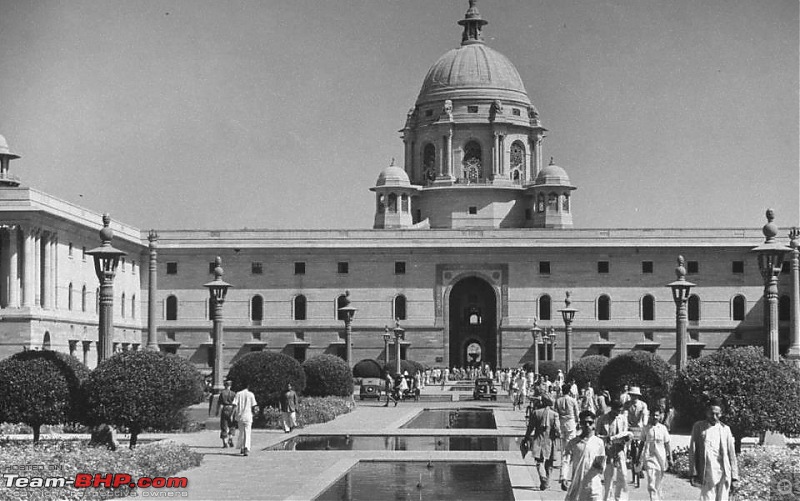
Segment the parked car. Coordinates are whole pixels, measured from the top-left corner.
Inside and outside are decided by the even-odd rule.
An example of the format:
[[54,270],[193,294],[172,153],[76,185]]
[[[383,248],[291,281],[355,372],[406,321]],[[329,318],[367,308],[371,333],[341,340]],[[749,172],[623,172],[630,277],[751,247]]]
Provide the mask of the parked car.
[[497,400],[497,390],[492,379],[488,378],[476,378],[473,394],[474,400],[489,399],[495,401]]
[[366,398],[373,398],[380,399],[381,391],[385,383],[379,378],[363,378],[361,382],[360,391],[360,399],[363,400]]

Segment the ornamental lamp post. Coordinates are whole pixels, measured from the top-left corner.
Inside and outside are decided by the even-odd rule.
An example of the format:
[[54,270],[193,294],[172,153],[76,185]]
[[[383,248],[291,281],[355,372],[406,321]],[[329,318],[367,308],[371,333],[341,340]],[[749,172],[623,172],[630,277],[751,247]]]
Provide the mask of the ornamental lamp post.
[[208,288],[212,307],[214,359],[213,374],[213,385],[212,390],[215,395],[223,390],[223,306],[228,289],[232,286],[221,279],[224,272],[221,266],[221,257],[217,256],[215,260],[215,267],[214,269],[215,279],[203,285]]
[[146,349],[150,351],[159,351],[159,347],[157,339],[156,314],[157,276],[157,251],[158,233],[153,229],[151,229],[148,236],[149,246],[149,272],[148,295],[148,333]]
[[535,316],[533,320],[533,325],[530,329],[534,344],[534,373],[538,375],[539,369],[539,341],[541,338],[544,331],[537,324],[538,319]]
[[792,301],[791,316],[791,343],[787,355],[787,357],[795,367],[800,367],[800,228],[795,227],[790,230],[791,260],[792,290],[791,301]]
[[351,302],[349,298],[350,292],[346,289],[343,303],[345,304],[337,310],[345,324],[345,329],[346,357],[345,359],[349,365],[352,365],[352,321],[357,311],[357,308],[351,306]]
[[571,307],[571,291],[566,291],[565,304],[565,308],[558,310],[562,315],[562,318],[565,325],[565,365],[566,369],[564,373],[567,374],[571,368],[572,364],[572,324],[577,310]]
[[759,269],[764,280],[765,326],[768,330],[768,337],[767,348],[769,359],[773,361],[779,361],[778,304],[778,282],[784,255],[791,250],[776,241],[775,237],[778,233],[778,228],[773,222],[775,212],[771,209],[767,209],[766,214],[768,222],[763,226],[762,231],[765,237],[765,242],[750,251],[757,253]]
[[405,330],[400,326],[399,319],[396,319],[396,324],[393,330],[394,334],[395,342],[396,370],[396,374],[401,374],[401,348],[400,341],[404,339],[405,334]]
[[686,275],[685,260],[683,256],[679,255],[677,261],[677,266],[675,270],[677,280],[669,284],[676,307],[676,340],[677,362],[676,367],[678,373],[686,367],[687,361],[687,324],[688,320],[687,305],[688,298],[692,287],[697,284],[686,281]]
[[384,330],[383,337],[384,343],[385,365],[388,366],[389,362],[389,342],[392,336],[388,325],[386,325]]
[[554,360],[555,351],[557,343],[557,339],[556,330],[553,326],[548,329],[548,338],[550,346],[549,353],[549,359],[550,361]]
[[112,356],[113,352],[113,282],[120,258],[126,255],[126,253],[113,247],[111,243],[113,232],[109,225],[111,220],[109,213],[102,216],[103,228],[99,231],[102,245],[85,253],[93,257],[96,274],[100,283],[99,312],[99,322],[98,329],[99,335],[98,364]]

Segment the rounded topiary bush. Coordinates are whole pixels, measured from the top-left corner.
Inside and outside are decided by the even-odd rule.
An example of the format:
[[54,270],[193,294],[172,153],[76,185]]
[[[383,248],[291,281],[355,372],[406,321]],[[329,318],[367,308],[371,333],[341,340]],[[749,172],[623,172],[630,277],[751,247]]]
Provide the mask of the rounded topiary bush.
[[335,355],[322,354],[306,360],[302,367],[306,377],[304,395],[317,397],[336,396],[346,397],[353,394],[353,377],[348,363],[343,359]]
[[660,398],[668,397],[675,375],[674,368],[656,354],[641,350],[635,350],[612,358],[601,370],[599,380],[599,386],[595,391],[608,390],[613,395],[619,393],[624,385],[639,386],[642,392],[643,400],[652,408]]
[[33,441],[38,443],[41,425],[81,421],[85,418],[86,403],[81,384],[89,375],[89,369],[73,357],[59,352],[47,350],[43,351],[25,351],[15,354],[0,362],[0,422],[25,423],[33,429]]
[[371,359],[364,359],[355,364],[352,370],[353,377],[358,378],[378,378],[382,377],[383,369],[381,364],[375,360]]
[[566,381],[574,381],[579,388],[583,388],[588,381],[595,389],[599,388],[599,383],[600,373],[610,359],[602,355],[592,355],[584,357],[575,362],[566,376]]
[[[564,362],[552,360],[539,361],[539,374],[543,376],[547,375],[551,381],[555,381],[559,369],[563,370],[564,366]],[[523,364],[523,369],[526,373],[534,371],[534,362],[530,361]]]
[[[417,369],[415,362],[408,360],[401,360],[401,372],[408,372],[409,376],[413,376]],[[383,364],[383,374],[390,373],[393,377],[396,373],[396,363],[394,360],[390,360],[388,364]]]
[[784,362],[774,362],[765,357],[761,347],[722,348],[709,355],[689,361],[685,369],[678,377],[672,389],[672,402],[682,418],[689,422],[703,419],[707,405],[712,398],[720,398],[724,403],[722,420],[729,426],[739,448],[743,437],[755,435],[768,430],[793,435],[800,433],[800,371]]
[[131,434],[130,447],[135,447],[138,434],[145,429],[170,430],[180,427],[184,420],[183,408],[198,402],[203,396],[203,377],[187,359],[174,355],[151,351],[125,351],[117,354],[99,364],[83,385],[88,402],[87,424],[94,425],[103,423],[127,427]]
[[232,382],[233,390],[238,391],[249,385],[249,389],[253,392],[259,405],[263,408],[267,406],[277,406],[281,395],[290,382],[297,393],[303,393],[306,383],[303,368],[297,360],[282,353],[263,351],[249,353],[237,360],[231,367],[227,376]]

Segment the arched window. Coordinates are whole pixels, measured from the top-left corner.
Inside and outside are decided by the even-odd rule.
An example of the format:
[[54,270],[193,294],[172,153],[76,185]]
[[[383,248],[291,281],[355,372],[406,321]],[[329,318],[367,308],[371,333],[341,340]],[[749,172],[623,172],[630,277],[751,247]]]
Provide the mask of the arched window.
[[401,209],[403,213],[408,213],[409,211],[409,198],[408,194],[404,193],[401,197]]
[[538,318],[541,320],[552,320],[551,305],[551,297],[548,295],[542,295],[539,299],[539,307]]
[[397,212],[397,195],[394,193],[390,193],[388,197],[388,211],[391,212]]
[[394,298],[394,318],[401,320],[406,320],[407,316],[406,306],[407,304],[406,297],[403,295],[399,295]]
[[376,197],[376,208],[378,213],[384,213],[385,209],[384,199],[384,195],[380,193],[378,193]]
[[545,196],[543,193],[539,193],[537,197],[536,211],[540,213],[544,212],[545,210]]
[[598,320],[610,320],[610,297],[606,295],[601,295],[597,301],[597,316]]
[[651,321],[655,320],[655,300],[653,296],[649,295],[645,295],[642,299],[641,308],[642,308],[641,312],[643,321]]
[[423,153],[423,173],[426,180],[433,181],[436,176],[436,149],[434,145],[429,143],[424,146]]
[[69,282],[68,289],[68,310],[72,311],[73,307],[73,284]]
[[251,321],[262,321],[264,316],[264,301],[263,297],[259,295],[256,295],[251,298],[251,312],[250,310]]
[[166,320],[177,320],[178,316],[178,298],[174,295],[169,295],[166,300]]
[[307,310],[306,312],[307,302],[306,297],[302,295],[299,295],[294,298],[293,304],[294,314],[294,320],[307,320]]
[[344,313],[338,310],[341,308],[346,305],[346,297],[345,295],[341,295],[337,298],[336,303],[336,318],[341,321],[345,320],[344,319]]
[[482,163],[482,153],[480,144],[475,141],[470,141],[464,146],[462,166],[464,173],[464,177],[470,182],[478,182],[483,178]]
[[50,350],[51,348],[51,337],[49,331],[46,331],[43,337],[42,350]]
[[552,192],[548,194],[547,206],[548,210],[555,211],[557,211],[558,207],[558,196],[556,193]]
[[688,299],[688,321],[696,322],[700,320],[700,300],[698,296],[693,294]]
[[136,295],[134,294],[131,299],[131,318],[136,318]]
[[570,210],[570,195],[567,193],[563,195],[562,204],[562,208],[563,212],[569,212]]
[[126,294],[123,292],[121,296],[120,307],[120,312],[121,318],[125,318],[126,312]]
[[524,181],[525,165],[526,153],[524,144],[519,141],[514,141],[511,146],[510,151],[510,168],[513,181]]
[[779,299],[778,310],[778,321],[791,321],[791,312],[790,314],[791,305],[790,296],[786,295],[782,295]]
[[87,312],[87,289],[85,283],[82,288],[81,297],[81,308],[83,312]]
[[732,305],[732,319],[736,321],[743,321],[745,318],[746,301],[744,296],[738,295],[733,298]]

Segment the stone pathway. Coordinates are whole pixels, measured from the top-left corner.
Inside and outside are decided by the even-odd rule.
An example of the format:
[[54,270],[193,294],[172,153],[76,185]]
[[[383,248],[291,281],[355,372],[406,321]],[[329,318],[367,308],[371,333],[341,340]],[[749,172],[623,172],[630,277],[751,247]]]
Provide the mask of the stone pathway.
[[[199,467],[180,473],[188,477],[188,500],[310,500],[360,460],[470,460],[493,460],[506,462],[515,500],[564,500],[564,494],[555,480],[548,491],[540,491],[538,478],[530,456],[522,460],[518,450],[502,452],[454,451],[273,451],[265,450],[292,436],[327,434],[373,435],[380,434],[403,435],[443,435],[441,430],[398,429],[424,408],[486,407],[495,410],[497,430],[447,430],[447,434],[523,436],[524,432],[524,412],[512,410],[507,402],[468,402],[404,402],[396,407],[385,408],[382,403],[371,401],[360,402],[353,412],[328,423],[308,426],[288,434],[271,430],[254,430],[252,453],[247,457],[240,456],[230,449],[222,449],[217,431],[210,430],[196,433],[171,435],[173,441],[185,443],[204,455],[204,463]],[[664,486],[665,500],[678,501],[699,499],[699,489],[690,486],[688,482],[668,474]],[[630,500],[645,500],[649,498],[644,481],[639,489],[630,486]],[[688,445],[688,436],[675,436],[673,445]],[[557,479],[558,469],[552,475]],[[436,390],[425,390],[430,394]],[[453,393],[445,391],[442,395]]]

